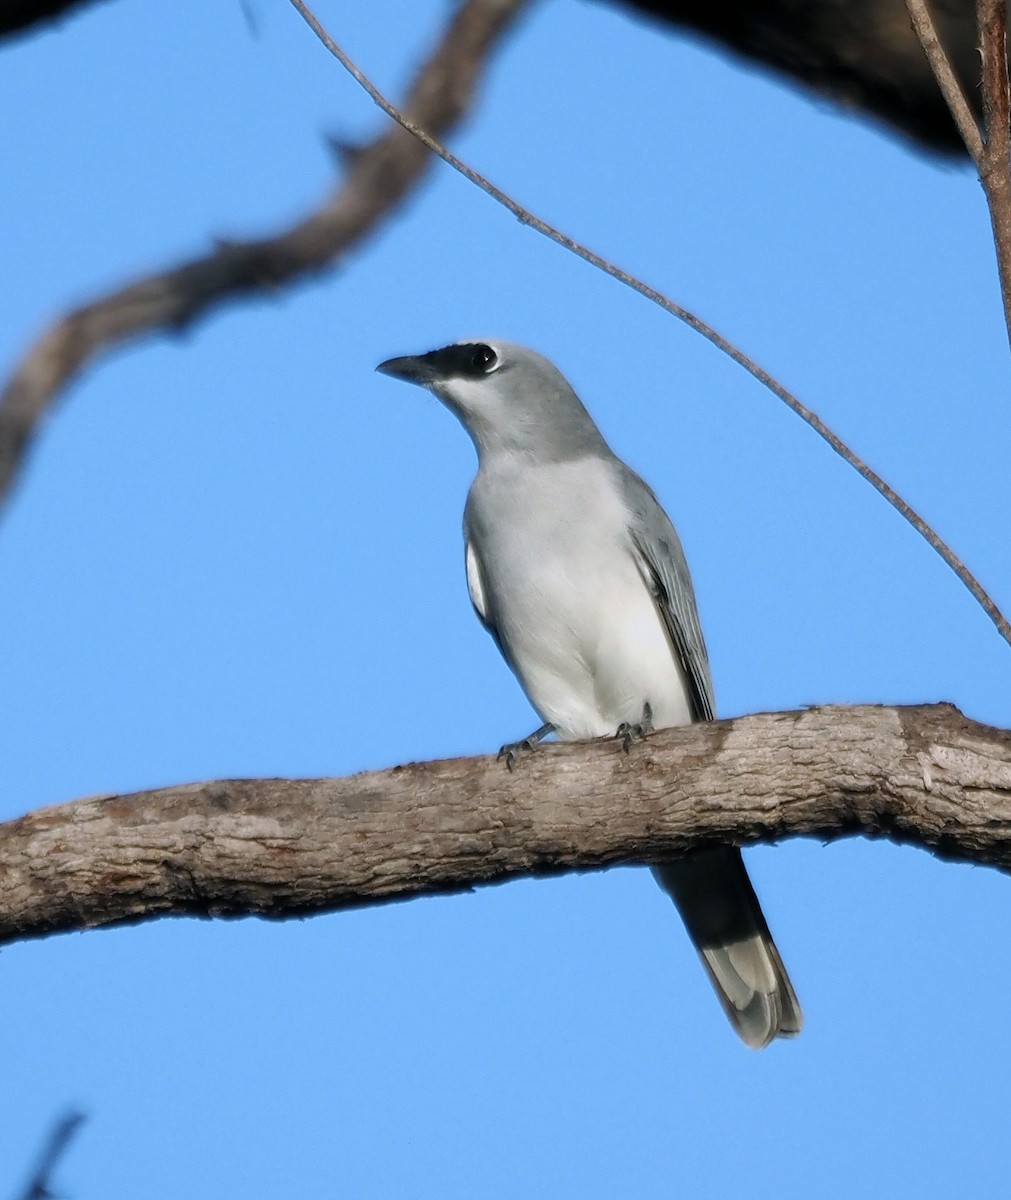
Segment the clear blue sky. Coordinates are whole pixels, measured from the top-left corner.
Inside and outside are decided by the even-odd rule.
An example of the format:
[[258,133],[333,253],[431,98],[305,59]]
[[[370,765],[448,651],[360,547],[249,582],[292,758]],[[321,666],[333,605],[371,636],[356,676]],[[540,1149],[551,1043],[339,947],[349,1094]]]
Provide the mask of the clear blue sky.
[[[76,797],[223,776],[340,774],[413,760],[493,750],[536,720],[467,602],[458,525],[474,457],[459,426],[430,396],[372,373],[377,361],[477,333],[537,346],[569,375],[612,442],[653,484],[681,529],[695,576],[722,715],[816,703],[953,701],[974,718],[1011,725],[1010,650],[928,548],[774,399],[683,327],[518,224],[442,166],[390,225],[340,272],[271,301],[229,306],[181,338],[143,343],[92,368],[48,424],[0,530],[0,795],[3,816]],[[58,1170],[58,1188],[74,1200],[380,1197],[824,1197],[985,1194],[1006,1170],[1011,1048],[1011,884],[992,872],[940,864],[922,853],[854,841],[827,847],[801,841],[749,852],[748,863],[807,1013],[803,1037],[754,1055],[733,1038],[668,903],[641,869],[529,883],[286,924],[173,921],[14,946],[0,955],[0,1196],[15,1191],[55,1113],[76,1104],[91,1117]],[[539,6],[501,52],[458,150],[535,209],[700,312],[790,384],[921,510],[1011,608],[1009,368],[984,205],[971,172],[936,166],[878,132],[606,6],[559,0]],[[0,360],[8,370],[32,335],[66,305],[226,237],[272,231],[315,203],[334,180],[323,136],[369,137],[382,119],[286,5],[249,0],[254,32],[237,2],[115,0],[1,52]],[[445,15],[445,3],[327,3],[318,10],[333,33],[397,96]]]

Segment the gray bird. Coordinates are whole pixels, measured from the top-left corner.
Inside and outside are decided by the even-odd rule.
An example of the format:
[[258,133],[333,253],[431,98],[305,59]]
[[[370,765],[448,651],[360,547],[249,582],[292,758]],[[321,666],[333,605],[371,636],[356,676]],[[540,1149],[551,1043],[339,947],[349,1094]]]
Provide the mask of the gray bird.
[[[388,359],[376,370],[428,388],[458,417],[475,444],[479,462],[464,513],[466,578],[473,606],[545,724],[527,739],[502,748],[511,767],[519,750],[532,747],[553,732],[562,742],[617,735],[625,744],[650,730],[714,718],[713,686],[689,571],[677,533],[650,488],[611,451],[593,420],[560,371],[541,355],[520,346],[497,341],[454,344],[425,354]],[[653,867],[656,880],[674,901],[726,1013],[745,1044],[758,1048],[801,1029],[801,1010],[737,848],[703,850]]]

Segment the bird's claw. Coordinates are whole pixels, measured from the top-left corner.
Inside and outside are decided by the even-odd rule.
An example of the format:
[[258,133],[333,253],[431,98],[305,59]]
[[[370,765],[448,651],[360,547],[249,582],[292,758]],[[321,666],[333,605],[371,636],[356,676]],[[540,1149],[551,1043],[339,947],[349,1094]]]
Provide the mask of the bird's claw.
[[529,737],[520,741],[503,745],[498,752],[497,759],[504,760],[508,771],[513,772],[520,753],[524,751],[532,751],[538,743],[533,742]]
[[497,760],[504,760],[508,771],[512,772],[521,753],[525,751],[531,752],[537,749],[544,738],[554,731],[553,726],[548,722],[530,735],[516,742],[504,744],[500,749],[497,756]]
[[642,719],[638,723],[622,722],[616,732],[615,736],[620,739],[622,748],[625,753],[629,753],[631,745],[635,739],[645,739],[653,729],[652,712],[651,705],[647,702],[644,706]]

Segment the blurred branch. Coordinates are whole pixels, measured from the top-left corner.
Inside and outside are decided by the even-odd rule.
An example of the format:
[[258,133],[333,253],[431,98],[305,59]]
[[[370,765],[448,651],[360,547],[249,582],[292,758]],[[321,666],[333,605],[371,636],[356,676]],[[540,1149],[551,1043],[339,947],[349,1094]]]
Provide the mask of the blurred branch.
[[1009,124],[1009,94],[1006,37],[1007,9],[1005,0],[976,0],[976,14],[982,70],[981,82],[985,138],[981,136],[977,119],[953,70],[935,27],[926,0],[905,0],[915,30],[978,173],[987,201],[994,239],[1006,326],[1011,344],[1011,128]]
[[40,25],[48,26],[60,19],[65,19],[73,12],[95,0],[5,0],[0,7],[0,37],[7,37],[37,30]]
[[[264,239],[219,242],[212,253],[141,280],[64,315],[31,347],[0,395],[0,502],[8,494],[36,429],[60,393],[95,357],[121,343],[153,332],[178,330],[223,301],[249,292],[270,294],[285,284],[325,269],[378,225],[415,186],[432,160],[423,145],[395,127],[362,148],[346,155],[347,174],[342,184],[322,206],[282,234]],[[439,44],[416,77],[405,105],[412,118],[445,134],[467,113],[479,75],[492,49],[529,0],[465,0],[458,7]]]
[[[747,3],[721,4],[697,0],[605,0],[615,11],[633,10],[664,24],[656,29],[674,30],[771,71],[809,90],[848,114],[869,114],[913,141],[921,150],[962,157],[964,149],[927,63],[915,53],[915,35],[902,20],[903,0],[788,0],[751,0]],[[53,18],[85,13],[97,0],[4,0],[0,5],[0,40],[59,27]],[[957,74],[967,79],[978,67],[975,36],[974,0],[946,0],[937,15]],[[570,12],[575,22],[582,16],[575,7]],[[239,0],[244,13],[247,0]]]
[[1011,646],[1011,624],[979,581],[931,526],[884,480],[814,413],[780,382],[700,317],[535,215],[451,152],[442,142],[390,102],[327,33],[304,0],[290,0],[328,51],[333,55],[387,115],[460,174],[513,214],[517,219],[676,317],[739,365],[792,410],[871,485],[922,536],[961,581],[993,623],[1006,642]]
[[289,917],[435,893],[458,892],[479,884],[622,864],[642,864],[715,843],[771,842],[798,835],[830,840],[856,834],[924,847],[940,857],[1011,869],[1011,733],[972,722],[948,704],[906,708],[842,707],[757,715],[660,731],[624,755],[613,740],[547,747],[526,757],[513,774],[492,756],[439,761],[334,779],[213,781],[122,796],[103,796],[47,808],[0,826],[0,943],[166,915]]
[[57,1194],[51,1188],[51,1177],[56,1166],[74,1135],[85,1119],[82,1113],[71,1111],[58,1120],[52,1130],[40,1156],[38,1163],[28,1184],[21,1194],[20,1200],[52,1200]]

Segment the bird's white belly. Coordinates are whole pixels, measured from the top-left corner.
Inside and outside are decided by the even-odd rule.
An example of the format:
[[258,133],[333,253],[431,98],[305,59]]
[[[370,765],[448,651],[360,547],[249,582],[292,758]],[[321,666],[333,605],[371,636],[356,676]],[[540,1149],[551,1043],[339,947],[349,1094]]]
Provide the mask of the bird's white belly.
[[538,712],[554,725],[560,739],[569,740],[613,734],[622,722],[640,723],[648,702],[656,728],[685,723],[691,720],[683,682],[655,605],[629,554],[624,571],[616,571],[586,587],[591,574],[577,560],[546,562],[523,582],[521,602],[514,605],[502,636],[524,688]]
[[[572,494],[576,482],[559,479],[557,485],[565,490],[565,504],[555,504],[552,497],[519,491],[511,521],[499,521],[482,563],[490,593],[508,596],[508,603],[497,605],[499,637],[532,704],[564,741],[614,734],[621,722],[640,723],[648,703],[656,728],[688,723],[691,718],[685,685],[656,604],[640,574],[626,537],[627,517],[609,487],[586,487],[582,498]],[[575,527],[560,513],[579,513]]]

